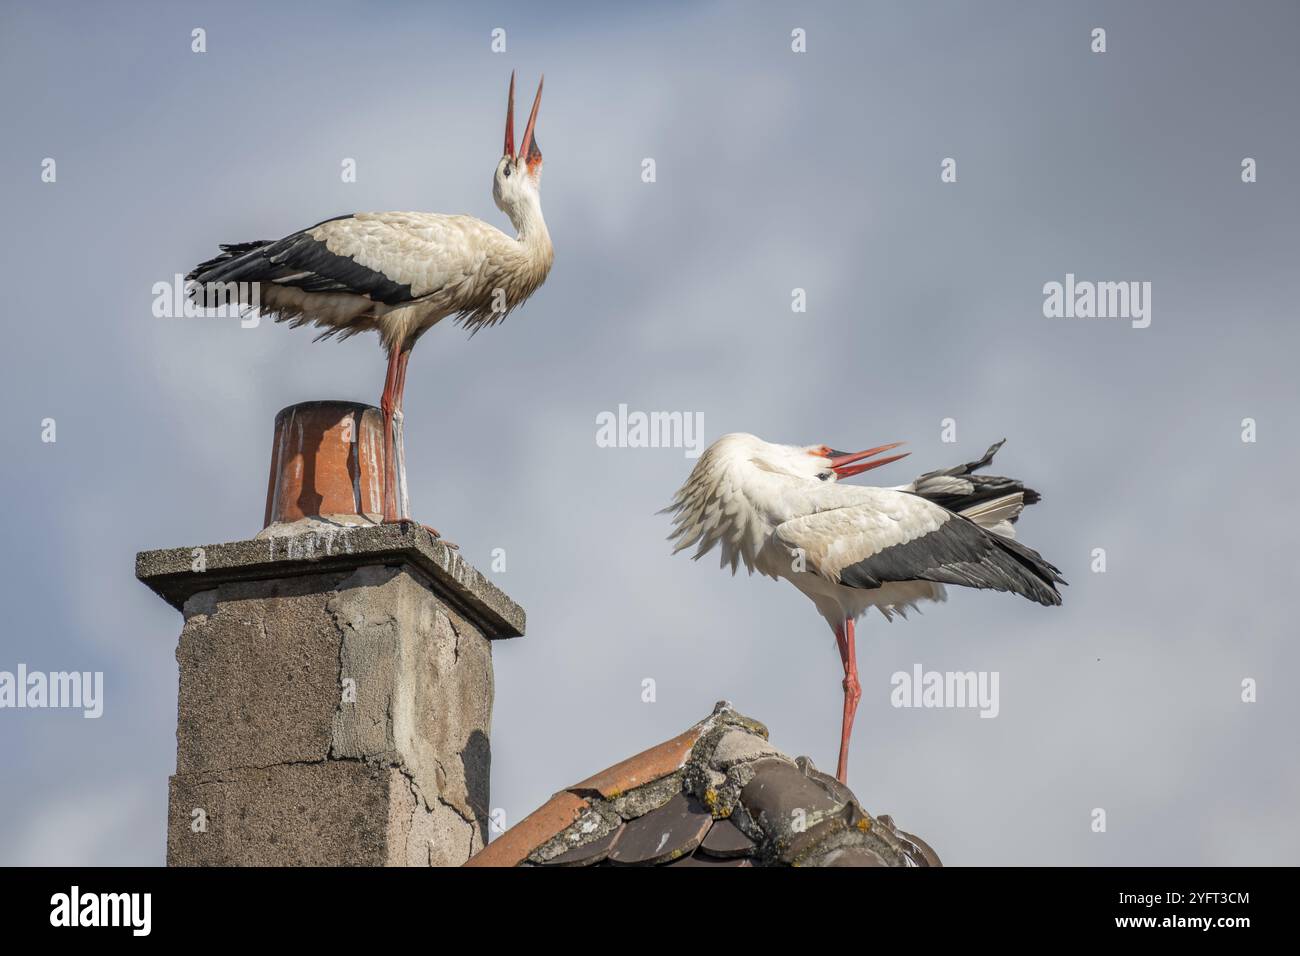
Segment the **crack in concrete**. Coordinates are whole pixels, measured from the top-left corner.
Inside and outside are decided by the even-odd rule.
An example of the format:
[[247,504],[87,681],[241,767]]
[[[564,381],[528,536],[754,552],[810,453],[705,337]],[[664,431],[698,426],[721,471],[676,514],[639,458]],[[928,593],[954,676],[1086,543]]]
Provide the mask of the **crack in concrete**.
[[[477,821],[463,812],[457,807],[445,799],[440,792],[436,797],[439,802],[453,811],[463,820],[470,824],[472,828],[477,826]],[[434,759],[442,780],[448,779],[446,771],[442,761],[436,757]],[[465,801],[474,807],[467,792]]]
[[449,614],[445,614],[449,626],[453,634],[454,639],[453,646],[453,663],[459,663],[461,633],[453,617]]
[[333,763],[356,763],[368,765],[378,769],[404,769],[399,761],[381,760],[366,757],[338,756],[330,754],[318,759],[285,760],[263,765],[251,764],[213,769],[195,770],[177,774],[177,776],[190,777],[236,773],[244,771],[263,771],[292,766],[315,766]]
[[[434,815],[434,810],[409,769],[399,764],[394,767],[405,780],[414,800],[411,816],[407,822],[407,833],[406,837],[408,848],[411,836],[416,830],[417,819],[422,810],[428,815]],[[466,817],[458,808],[449,803],[439,794],[435,796],[438,803],[448,808],[461,820],[468,825],[468,848],[466,854],[466,860],[474,853],[474,836],[476,829],[476,822]],[[434,866],[434,841],[428,840],[425,849],[425,860],[427,865]]]

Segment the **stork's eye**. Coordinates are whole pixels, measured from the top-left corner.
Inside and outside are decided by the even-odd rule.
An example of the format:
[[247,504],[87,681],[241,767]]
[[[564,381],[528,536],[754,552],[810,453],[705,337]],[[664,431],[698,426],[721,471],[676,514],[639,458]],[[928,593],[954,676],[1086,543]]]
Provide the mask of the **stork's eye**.
[[512,172],[511,165],[507,162],[504,167],[503,174],[504,177],[509,178]]
[[819,480],[823,481],[827,481],[830,476],[830,472],[822,472],[817,475]]

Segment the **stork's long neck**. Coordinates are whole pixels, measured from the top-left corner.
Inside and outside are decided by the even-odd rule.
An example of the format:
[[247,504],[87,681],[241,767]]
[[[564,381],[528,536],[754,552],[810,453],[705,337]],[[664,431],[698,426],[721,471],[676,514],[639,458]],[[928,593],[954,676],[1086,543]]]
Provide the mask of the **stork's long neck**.
[[540,199],[534,194],[530,194],[524,201],[510,210],[510,220],[518,232],[517,239],[525,254],[535,265],[548,269],[553,258],[553,248],[541,208]]

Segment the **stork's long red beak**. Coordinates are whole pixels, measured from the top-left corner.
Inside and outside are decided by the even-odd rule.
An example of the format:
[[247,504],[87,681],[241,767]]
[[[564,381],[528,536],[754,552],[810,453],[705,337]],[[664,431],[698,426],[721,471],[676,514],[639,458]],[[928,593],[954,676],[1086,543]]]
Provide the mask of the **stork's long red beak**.
[[517,158],[522,157],[531,171],[542,159],[541,151],[535,139],[535,128],[544,81],[544,74],[539,80],[539,85],[524,134],[520,150]]
[[872,461],[862,461],[862,460],[900,446],[904,442],[894,442],[854,453],[848,453],[830,450],[829,456],[833,470],[838,477],[843,478],[853,476],[907,457],[911,452],[903,453]]
[[513,158],[514,154],[514,134],[513,125],[515,94],[515,74],[513,70],[510,81],[504,145],[504,155]]
[[520,150],[517,154],[514,147],[514,137],[515,73],[512,71],[508,97],[508,103],[504,143],[504,155],[518,161],[522,156],[531,171],[543,158],[535,137],[535,126],[538,113],[544,80],[544,75],[539,81],[539,85],[522,141]]

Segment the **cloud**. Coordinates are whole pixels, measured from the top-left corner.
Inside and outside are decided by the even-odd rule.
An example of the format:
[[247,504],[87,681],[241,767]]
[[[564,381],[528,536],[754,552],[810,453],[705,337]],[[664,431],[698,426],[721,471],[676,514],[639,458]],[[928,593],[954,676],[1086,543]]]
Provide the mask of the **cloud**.
[[[171,647],[181,622],[130,577],[134,550],[250,537],[259,527],[273,415],[285,404],[316,398],[377,399],[384,363],[373,339],[313,345],[306,330],[152,318],[150,289],[226,242],[271,237],[350,209],[417,208],[476,214],[505,227],[488,195],[509,69],[548,77],[537,133],[547,156],[543,200],[558,254],[551,278],[522,311],[471,341],[448,324],[424,337],[412,361],[405,416],[413,508],[486,569],[492,547],[506,547],[509,570],[493,577],[529,611],[529,636],[498,645],[493,802],[517,820],[559,787],[684,729],[724,696],[769,724],[780,747],[833,766],[839,710],[838,664],[823,622],[790,587],[670,556],[660,509],[691,467],[679,450],[597,448],[595,414],[618,407],[704,413],[707,438],[742,428],[778,440],[862,446],[906,437],[915,454],[880,481],[964,460],[1006,435],[997,466],[1043,491],[1020,536],[1068,571],[1065,607],[1047,611],[1002,595],[960,594],[914,621],[862,626],[863,701],[851,780],[870,809],[891,811],[955,862],[1266,863],[1300,839],[1293,776],[1265,773],[1300,711],[1269,679],[1299,665],[1287,599],[1296,583],[1284,480],[1297,469],[1294,357],[1300,333],[1288,313],[1296,184],[1276,164],[1300,145],[1289,117],[1297,64],[1273,38],[1294,34],[1294,10],[1264,10],[1249,22],[1217,10],[1178,20],[1136,7],[1111,12],[1112,54],[1090,60],[1077,16],[1001,5],[803,10],[810,52],[791,54],[785,6],[746,4],[647,14],[506,10],[512,53],[493,57],[476,18],[408,8],[400,30],[332,8],[306,23],[293,11],[204,10],[210,52],[188,53],[188,19],[78,7],[75,31],[45,8],[18,11],[28,43],[7,46],[0,81],[33,93],[5,106],[19,157],[0,159],[14,192],[3,250],[12,274],[4,381],[10,455],[3,482],[23,560],[9,563],[11,659],[62,667],[100,659],[115,699],[96,737],[72,721],[43,724],[39,743],[0,714],[0,747],[37,782],[2,792],[20,860],[159,862],[171,726],[175,689]],[[1002,715],[901,712],[887,707],[888,673],[912,663],[1003,671]],[[1152,328],[1042,318],[1042,284],[1066,274],[1154,283]],[[1261,182],[1244,187],[1234,171],[1247,153],[1260,153]],[[59,157],[59,184],[42,185],[31,171],[47,152]],[[1225,813],[1255,829],[1235,844],[1215,829]],[[1094,839],[1085,814],[1107,805],[1114,829]],[[35,421],[58,417],[59,443],[40,445]],[[1260,704],[1237,702],[1243,676],[1260,678]],[[1256,416],[1261,440],[1244,446],[1238,423]],[[943,157],[957,158],[958,184],[938,182]],[[339,182],[341,158],[357,158],[358,183]],[[958,443],[940,442],[941,420],[956,418]],[[1094,547],[1107,549],[1107,573],[1089,570]],[[807,290],[808,312],[790,312],[794,287]],[[657,159],[657,182],[640,181],[643,158]],[[657,703],[640,701],[643,678],[656,679]],[[1013,836],[990,843],[982,820]]]

